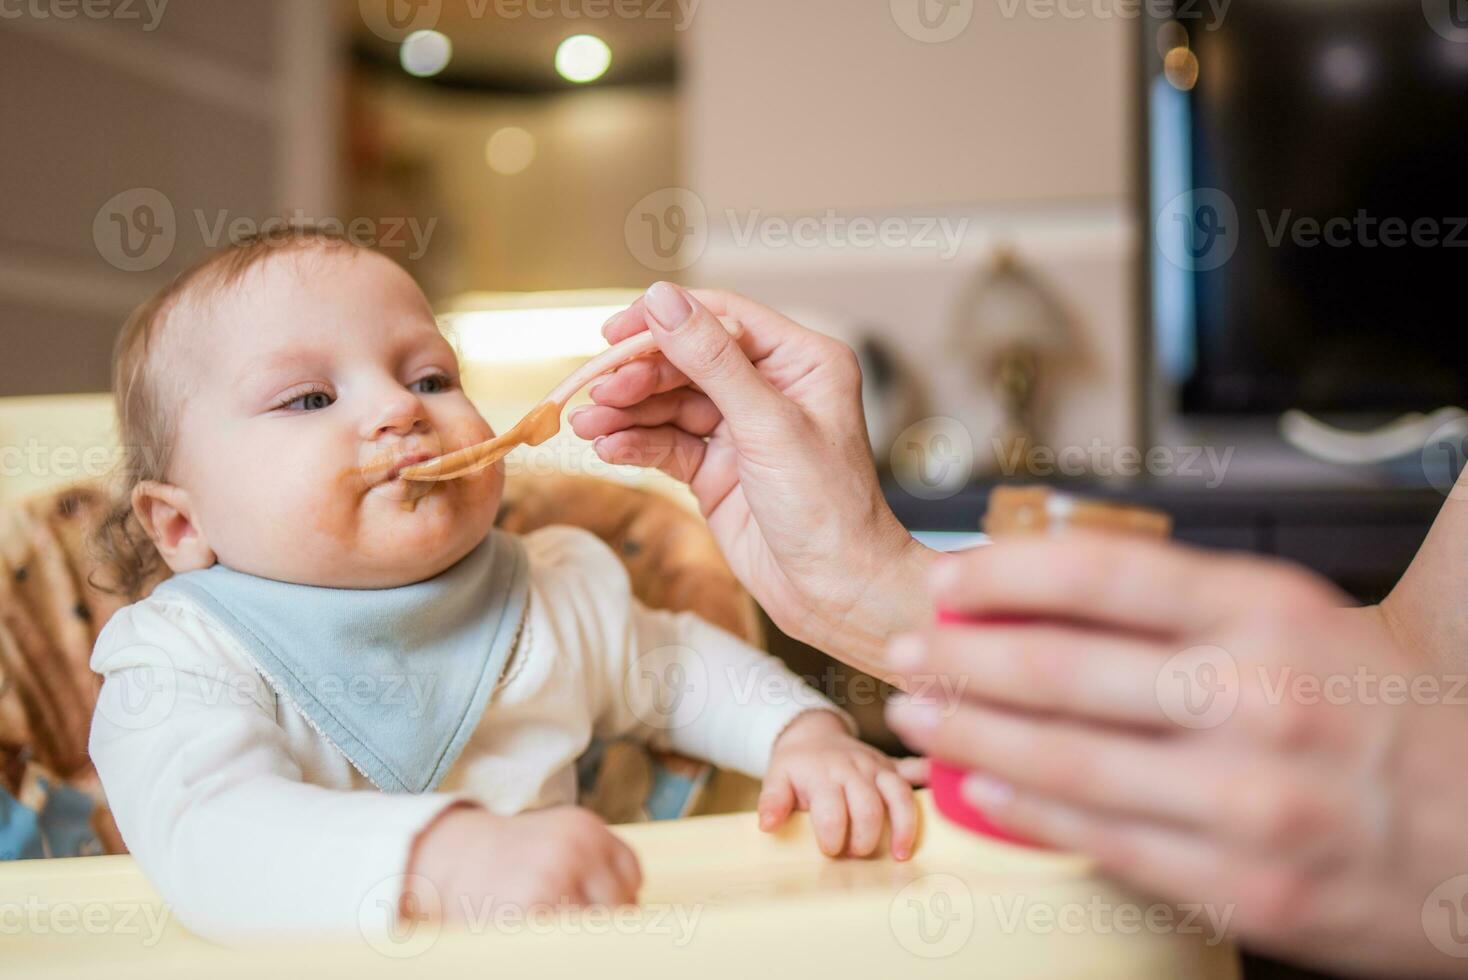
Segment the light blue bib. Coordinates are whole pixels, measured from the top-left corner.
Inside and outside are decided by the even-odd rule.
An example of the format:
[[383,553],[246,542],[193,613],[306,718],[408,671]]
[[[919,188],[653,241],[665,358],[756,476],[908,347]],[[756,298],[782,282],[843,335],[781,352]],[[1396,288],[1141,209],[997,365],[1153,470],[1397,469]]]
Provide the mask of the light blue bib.
[[176,593],[198,603],[241,642],[266,680],[381,790],[418,793],[435,788],[453,764],[478,723],[510,655],[528,608],[529,566],[525,549],[517,537],[494,530],[473,552],[441,574],[424,582],[383,590],[336,589],[286,583],[242,573],[219,565],[174,577],[159,585],[154,594]]

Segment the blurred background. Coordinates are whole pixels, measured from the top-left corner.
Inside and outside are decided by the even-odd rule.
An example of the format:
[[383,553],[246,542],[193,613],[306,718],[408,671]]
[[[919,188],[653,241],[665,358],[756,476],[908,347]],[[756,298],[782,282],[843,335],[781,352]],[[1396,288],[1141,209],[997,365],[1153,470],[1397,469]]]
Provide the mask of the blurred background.
[[[1049,482],[1166,508],[1186,540],[1282,555],[1312,565],[1366,601],[1381,597],[1404,568],[1461,467],[1468,364],[1461,336],[1462,246],[1468,243],[1468,8],[1459,0],[800,0],[25,0],[0,11],[0,208],[0,497],[11,499],[106,470],[110,417],[106,399],[111,343],[128,310],[204,252],[272,221],[331,223],[407,266],[461,339],[479,403],[496,426],[508,426],[572,364],[600,348],[600,322],[657,278],[741,290],[857,347],[865,365],[868,426],[892,505],[913,530],[946,547],[973,541],[989,488],[998,481]],[[564,440],[511,464],[649,482],[648,475],[601,466],[584,446]]]

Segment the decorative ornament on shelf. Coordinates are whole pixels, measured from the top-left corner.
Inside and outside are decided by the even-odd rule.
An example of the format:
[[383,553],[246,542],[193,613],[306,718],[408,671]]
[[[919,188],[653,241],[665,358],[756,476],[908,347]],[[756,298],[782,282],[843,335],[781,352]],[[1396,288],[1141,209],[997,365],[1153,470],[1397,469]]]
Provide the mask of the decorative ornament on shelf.
[[971,360],[980,382],[995,391],[1001,415],[994,444],[999,451],[999,461],[1018,461],[1019,470],[1005,476],[1029,476],[1030,447],[1043,440],[1047,381],[1061,363],[1075,358],[1077,346],[1069,317],[1051,290],[1018,259],[1011,245],[997,246],[993,266],[979,274],[966,302],[961,307],[956,337],[961,351]]

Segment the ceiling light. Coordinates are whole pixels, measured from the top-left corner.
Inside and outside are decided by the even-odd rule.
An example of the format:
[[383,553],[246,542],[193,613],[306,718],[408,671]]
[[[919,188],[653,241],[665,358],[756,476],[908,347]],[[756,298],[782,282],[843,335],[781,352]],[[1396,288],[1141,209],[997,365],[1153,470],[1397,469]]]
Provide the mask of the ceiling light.
[[602,39],[590,34],[578,34],[566,38],[558,47],[555,58],[555,67],[560,75],[570,81],[577,83],[591,82],[603,75],[610,65],[612,56],[610,48]]
[[487,141],[485,151],[487,165],[497,173],[508,176],[522,172],[533,162],[536,150],[535,138],[530,132],[518,126],[508,126],[495,131]]
[[407,35],[400,48],[400,63],[406,72],[416,77],[428,77],[438,74],[447,66],[452,56],[452,44],[449,38],[440,32],[429,30],[420,30]]

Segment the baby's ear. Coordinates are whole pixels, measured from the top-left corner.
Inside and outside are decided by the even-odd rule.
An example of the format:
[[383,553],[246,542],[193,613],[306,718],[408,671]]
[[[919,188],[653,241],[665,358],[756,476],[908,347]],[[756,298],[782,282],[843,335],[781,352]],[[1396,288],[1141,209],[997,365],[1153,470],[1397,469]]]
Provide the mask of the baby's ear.
[[131,499],[134,513],[168,566],[176,574],[210,567],[216,562],[216,556],[192,518],[192,508],[187,492],[180,487],[157,481],[143,481],[133,488]]

